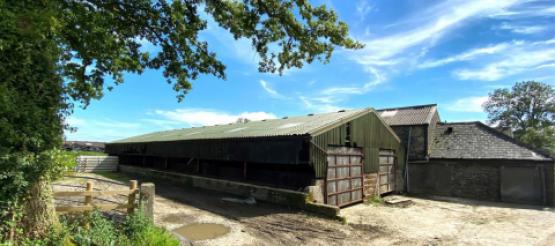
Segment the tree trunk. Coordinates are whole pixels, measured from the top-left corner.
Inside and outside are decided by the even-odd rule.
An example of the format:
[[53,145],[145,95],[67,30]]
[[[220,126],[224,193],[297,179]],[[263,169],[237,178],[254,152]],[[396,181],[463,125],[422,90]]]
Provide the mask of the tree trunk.
[[54,205],[52,188],[50,182],[43,179],[41,179],[34,183],[29,192],[30,192],[28,199],[25,203],[23,220],[26,232],[30,237],[37,238],[44,236],[53,226],[58,226],[59,222]]

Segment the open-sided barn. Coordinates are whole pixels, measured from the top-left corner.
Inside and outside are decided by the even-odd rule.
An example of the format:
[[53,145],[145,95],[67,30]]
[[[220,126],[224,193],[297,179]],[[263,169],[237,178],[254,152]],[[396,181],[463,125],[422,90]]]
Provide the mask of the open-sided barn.
[[197,127],[153,133],[129,138],[106,144],[106,152],[112,155],[119,156],[120,164],[133,165],[226,179],[304,191],[309,190],[317,201],[338,206],[342,206],[362,201],[364,196],[391,192],[403,186],[402,170],[405,156],[404,149],[395,133],[372,109],[362,109],[304,116],[203,127]]
[[378,111],[381,116],[395,131],[409,151],[408,165],[406,169],[408,182],[405,189],[408,193],[459,197],[483,200],[511,202],[544,205],[553,205],[554,199],[554,160],[541,151],[533,149],[521,143],[509,136],[480,122],[446,123],[440,123],[436,104],[428,105],[383,109]]

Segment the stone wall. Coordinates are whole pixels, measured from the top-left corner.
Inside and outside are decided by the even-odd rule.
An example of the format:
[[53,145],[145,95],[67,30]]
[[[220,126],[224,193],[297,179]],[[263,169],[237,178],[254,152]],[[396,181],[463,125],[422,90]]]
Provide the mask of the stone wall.
[[[449,160],[433,159],[428,163],[409,163],[409,178],[408,193],[415,194],[445,196],[449,196],[489,201],[497,201],[516,202],[541,205],[554,205],[554,177],[549,174],[553,172],[553,163],[516,160]],[[525,194],[538,194],[537,199],[524,200],[513,192],[514,188],[505,188],[503,193],[502,188],[504,186],[512,185]],[[519,172],[520,177],[502,176],[502,168],[514,170],[527,170],[528,172]],[[537,185],[532,185],[527,180],[531,180]],[[542,173],[547,173],[543,177]]]
[[407,145],[409,132],[409,128],[411,128],[410,133],[411,136],[408,157],[409,155],[409,161],[423,160],[427,158],[428,144],[428,127],[425,125],[421,125],[417,126],[393,126],[392,128],[395,132],[401,141],[403,147]]
[[258,200],[276,204],[289,206],[316,213],[329,217],[338,218],[339,208],[334,206],[313,203],[307,193],[290,190],[269,187],[227,180],[210,178],[200,176],[183,174],[179,173],[162,171],[151,169],[125,165],[119,165],[119,172],[128,173],[142,178],[146,180],[157,180],[165,182],[171,182],[179,186],[217,191],[246,197],[251,196]]

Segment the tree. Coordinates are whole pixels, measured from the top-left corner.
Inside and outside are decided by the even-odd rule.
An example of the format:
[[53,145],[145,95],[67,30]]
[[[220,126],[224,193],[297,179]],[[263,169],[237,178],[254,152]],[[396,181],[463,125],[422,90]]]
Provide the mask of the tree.
[[[245,0],[241,1],[209,0],[176,1],[154,0],[117,1],[113,0],[0,0],[0,139],[0,200],[13,204],[24,203],[27,208],[24,217],[29,231],[35,231],[39,236],[55,219],[55,215],[48,204],[51,199],[48,182],[55,177],[52,170],[58,170],[61,162],[51,150],[61,144],[64,120],[72,111],[74,103],[86,107],[92,99],[100,99],[104,91],[124,82],[124,72],[141,73],[146,69],[159,69],[177,93],[178,100],[182,100],[199,74],[206,74],[225,79],[225,66],[209,48],[208,43],[198,39],[199,32],[207,28],[207,22],[203,17],[203,12],[210,16],[223,28],[230,32],[235,39],[244,38],[248,39],[261,58],[259,68],[261,72],[282,73],[285,69],[302,66],[315,60],[327,63],[336,46],[352,49],[362,48],[361,44],[349,38],[347,25],[337,19],[336,14],[324,6],[316,7],[303,0]],[[141,50],[142,42],[148,42],[159,47],[160,51],[153,54]],[[114,82],[105,84],[108,77]]]
[[521,141],[531,146],[549,151],[555,154],[555,91],[550,85],[534,81],[518,82],[510,89],[497,89],[492,93],[490,93],[488,101],[483,104],[484,108],[487,113],[490,123],[513,128],[514,136]]

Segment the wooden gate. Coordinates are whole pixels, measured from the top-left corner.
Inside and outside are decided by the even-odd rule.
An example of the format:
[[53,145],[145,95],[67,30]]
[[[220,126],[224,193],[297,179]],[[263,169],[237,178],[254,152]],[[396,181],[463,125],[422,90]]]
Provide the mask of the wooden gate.
[[394,175],[395,170],[394,166],[395,162],[395,152],[392,150],[379,150],[379,171],[378,175],[379,189],[379,194],[389,193],[395,190],[395,173]]
[[326,204],[334,205],[341,207],[358,202],[362,202],[363,186],[363,153],[360,148],[340,147],[329,147],[327,151],[327,166],[326,191]]

